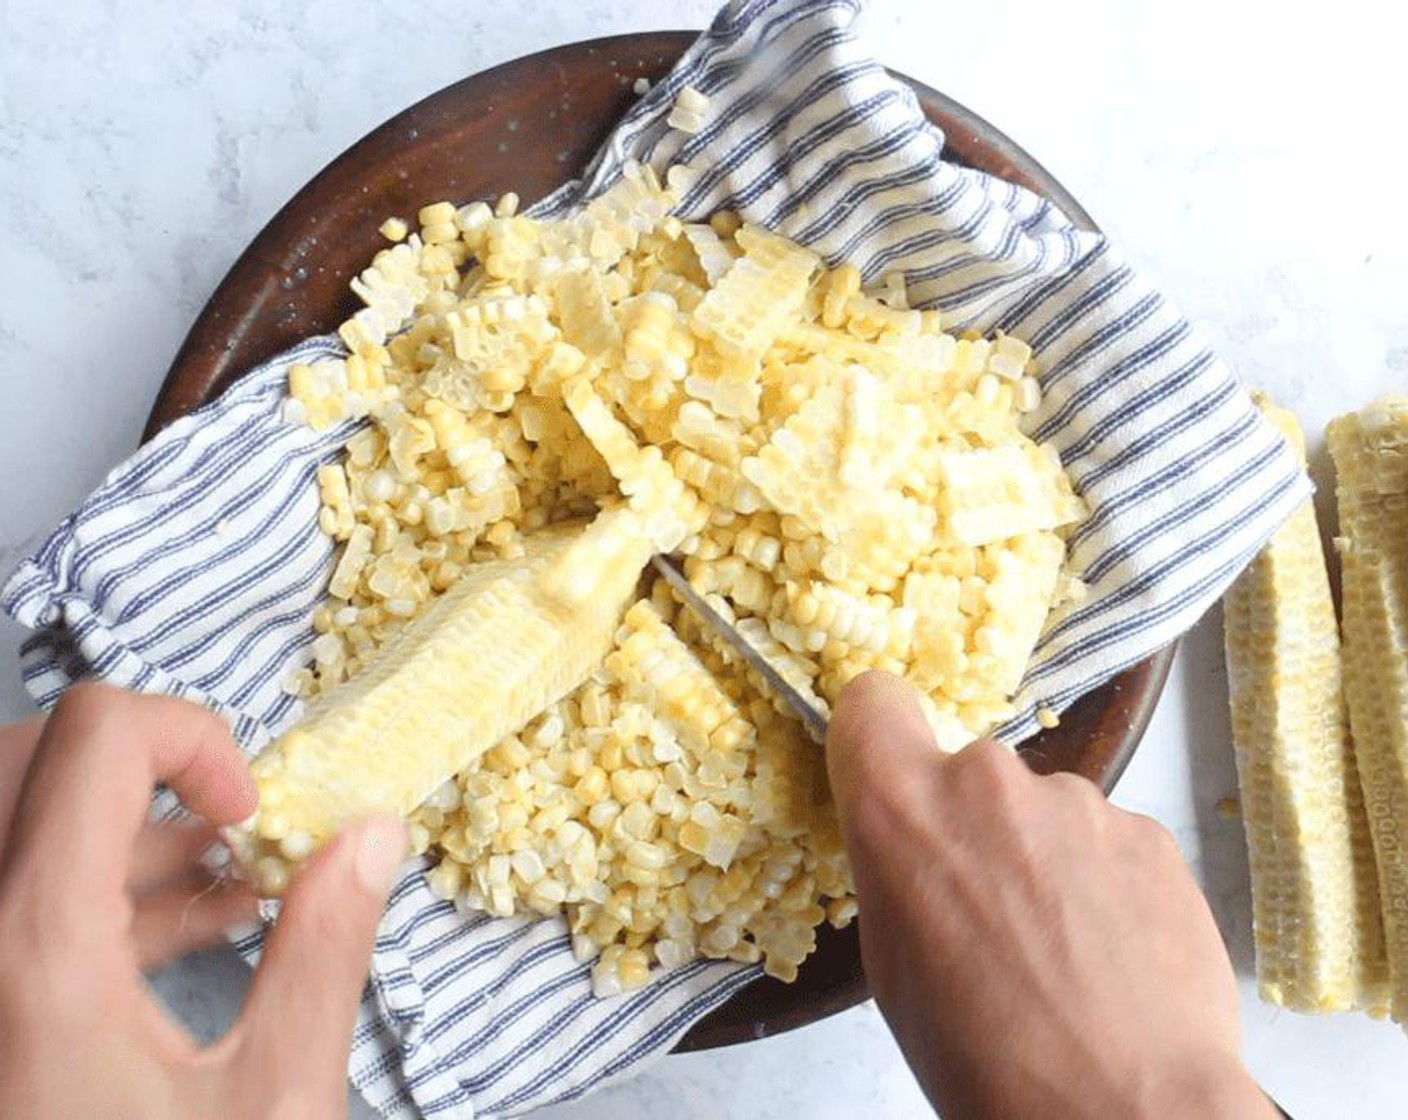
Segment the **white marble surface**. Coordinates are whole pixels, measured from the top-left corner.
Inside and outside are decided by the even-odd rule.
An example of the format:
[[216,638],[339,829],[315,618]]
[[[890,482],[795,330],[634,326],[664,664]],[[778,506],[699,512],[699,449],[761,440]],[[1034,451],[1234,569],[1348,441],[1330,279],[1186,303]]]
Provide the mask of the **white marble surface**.
[[[322,165],[388,115],[470,72],[560,42],[629,30],[701,25],[713,12],[708,0],[661,5],[632,0],[547,0],[511,8],[430,0],[411,5],[234,1],[176,6],[149,0],[0,0],[0,211],[7,215],[0,276],[0,570],[132,449],[164,370],[199,307],[248,239]],[[1336,411],[1400,384],[1408,367],[1408,227],[1400,201],[1408,158],[1401,143],[1400,18],[1374,0],[1296,7],[1264,0],[1082,0],[1057,6],[1002,0],[967,6],[875,0],[869,22],[876,55],[971,105],[1036,153],[1204,329],[1249,381],[1271,388],[1315,427]],[[1408,1093],[1408,1040],[1395,1028],[1352,1018],[1311,1020],[1258,1005],[1250,981],[1249,903],[1239,822],[1218,817],[1214,803],[1233,789],[1216,618],[1208,618],[1188,639],[1150,731],[1115,800],[1165,821],[1200,874],[1241,974],[1247,1057],[1256,1075],[1297,1117],[1402,1117]],[[927,1109],[875,1010],[865,1007],[791,1035],[718,1052],[666,1059],[631,1082],[550,1114],[556,1120],[644,1117],[924,1117]],[[206,1034],[227,1020],[244,978],[237,962],[215,954],[164,976],[162,991]],[[0,719],[28,711],[14,665],[20,631],[0,621]]]

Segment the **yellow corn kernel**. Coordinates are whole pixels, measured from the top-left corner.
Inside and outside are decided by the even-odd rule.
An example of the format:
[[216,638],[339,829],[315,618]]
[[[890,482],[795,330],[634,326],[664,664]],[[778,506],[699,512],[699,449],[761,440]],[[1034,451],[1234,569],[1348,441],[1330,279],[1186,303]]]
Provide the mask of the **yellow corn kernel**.
[[828,328],[836,329],[845,325],[847,306],[851,298],[859,292],[861,280],[860,270],[852,264],[846,263],[829,272],[827,276],[821,321]]
[[590,806],[596,804],[604,799],[611,790],[606,771],[599,766],[594,766],[583,775],[574,787],[574,792],[584,805]]
[[379,228],[379,233],[387,240],[394,243],[404,241],[410,231],[407,224],[403,219],[393,216],[386,219]]

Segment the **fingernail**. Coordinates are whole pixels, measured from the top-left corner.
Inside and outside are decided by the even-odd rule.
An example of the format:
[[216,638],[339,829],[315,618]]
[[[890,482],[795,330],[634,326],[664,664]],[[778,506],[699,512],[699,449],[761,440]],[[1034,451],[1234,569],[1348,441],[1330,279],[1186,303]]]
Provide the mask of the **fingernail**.
[[398,818],[378,817],[366,821],[361,827],[355,862],[355,871],[358,879],[369,892],[379,895],[386,895],[399,877],[399,870],[408,852],[408,838],[404,824]]

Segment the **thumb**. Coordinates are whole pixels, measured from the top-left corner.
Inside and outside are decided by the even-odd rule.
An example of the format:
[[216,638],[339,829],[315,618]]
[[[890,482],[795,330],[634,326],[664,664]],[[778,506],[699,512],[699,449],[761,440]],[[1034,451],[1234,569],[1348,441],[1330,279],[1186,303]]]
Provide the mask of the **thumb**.
[[927,777],[945,756],[938,747],[921,708],[918,691],[900,677],[874,669],[857,676],[842,689],[830,720],[826,742],[826,758],[829,781],[842,826],[848,830],[859,805],[870,805],[881,810],[909,793],[929,788]]
[[268,938],[239,1025],[250,1067],[275,1092],[316,1093],[332,1091],[345,1108],[346,1063],[377,926],[408,850],[405,825],[395,817],[375,817],[350,826],[309,860],[294,878],[284,898],[278,920]]

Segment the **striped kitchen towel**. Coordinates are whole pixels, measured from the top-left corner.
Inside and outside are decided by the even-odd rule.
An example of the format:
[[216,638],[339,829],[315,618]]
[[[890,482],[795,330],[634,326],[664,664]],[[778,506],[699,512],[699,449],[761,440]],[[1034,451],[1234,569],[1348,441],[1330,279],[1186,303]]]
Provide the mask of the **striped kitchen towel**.
[[[855,260],[870,280],[902,270],[919,300],[943,307],[952,323],[1009,331],[1032,342],[1044,373],[1033,435],[1056,446],[1093,513],[1069,540],[1073,565],[1091,587],[1087,600],[1062,607],[1047,626],[1003,738],[1014,742],[1031,730],[1037,705],[1057,708],[1173,640],[1196,620],[1310,488],[1286,448],[1185,320],[1098,236],[1078,229],[1052,205],[1010,184],[943,161],[943,135],[925,120],[912,93],[869,56],[856,33],[859,0],[752,0],[728,5],[670,73],[626,114],[581,181],[568,184],[534,208],[550,214],[603,190],[631,157],[660,167],[685,162],[699,173],[681,207],[692,218],[726,206],[815,248],[830,261]],[[289,362],[337,352],[336,339],[318,338],[251,372],[219,400],[171,426],[119,468],[13,575],[0,596],[4,609],[36,631],[22,650],[27,687],[47,707],[74,678],[93,674],[133,688],[192,696],[230,715],[242,744],[252,751],[296,714],[280,682],[308,657],[311,611],[324,591],[332,553],[316,524],[315,467],[337,454],[351,427],[320,433],[282,423],[279,408]],[[512,921],[460,914],[430,893],[418,868],[398,885],[381,929],[349,1070],[356,1085],[387,1117],[509,1116],[584,1093],[667,1051],[689,1024],[754,977],[753,968],[701,962],[664,974],[642,990],[602,1002],[592,998],[586,968],[573,961],[562,921]],[[664,123],[675,94],[688,84],[712,99],[703,130],[687,136]]]

